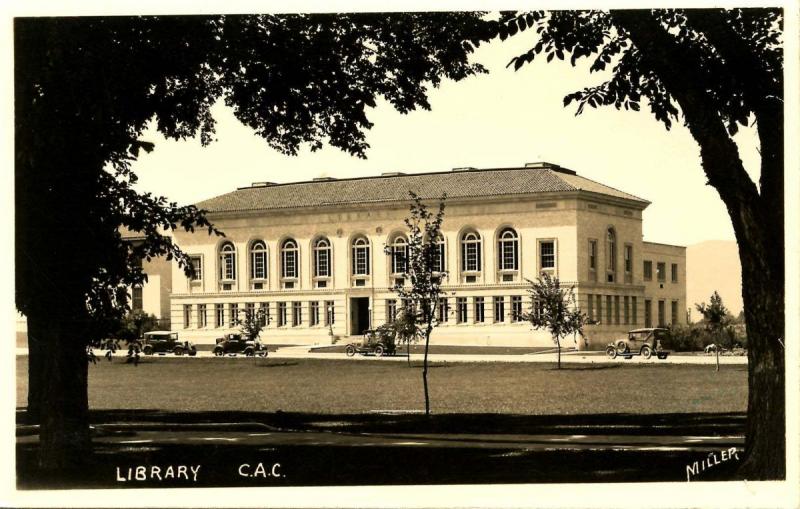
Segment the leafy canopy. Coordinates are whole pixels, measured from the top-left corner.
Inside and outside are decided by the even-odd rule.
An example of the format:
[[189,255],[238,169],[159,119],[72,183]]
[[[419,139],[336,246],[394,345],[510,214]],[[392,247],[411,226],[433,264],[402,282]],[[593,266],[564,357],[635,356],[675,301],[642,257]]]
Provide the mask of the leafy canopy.
[[[480,13],[433,13],[25,18],[15,18],[15,73],[17,306],[23,313],[56,307],[53,300],[70,302],[56,308],[54,318],[71,320],[85,307],[96,316],[124,312],[127,302],[124,287],[146,280],[138,261],[158,256],[173,259],[190,274],[189,258],[164,234],[179,228],[190,231],[200,228],[221,236],[197,207],[177,205],[162,197],[135,191],[131,162],[154,146],[138,139],[151,121],[167,138],[182,139],[199,135],[202,144],[211,143],[215,134],[211,106],[222,99],[238,119],[255,130],[274,149],[294,155],[302,144],[317,150],[326,143],[363,158],[368,148],[364,132],[372,126],[365,114],[381,96],[403,114],[418,108],[429,109],[426,90],[446,79],[459,80],[485,70],[468,59],[487,26]],[[133,246],[123,238],[120,229],[143,233],[143,241]]]
[[583,328],[587,321],[587,316],[580,311],[577,305],[574,292],[574,287],[562,287],[558,278],[543,272],[536,281],[526,280],[530,286],[528,290],[532,300],[531,310],[523,315],[524,319],[530,322],[534,329],[546,329],[551,335],[554,342],[560,346],[560,340],[570,334],[583,334]]
[[[783,19],[781,9],[658,9],[647,11],[635,11],[636,16],[651,17],[656,26],[664,30],[685,55],[685,61],[670,63],[681,78],[704,92],[707,104],[723,118],[730,134],[736,134],[739,125],[746,126],[750,115],[765,97],[782,98],[782,78],[783,72],[781,31]],[[587,87],[566,96],[563,104],[578,103],[576,114],[582,113],[587,105],[594,108],[603,105],[639,111],[642,102],[647,99],[652,115],[669,129],[678,116],[679,110],[664,80],[643,58],[643,49],[632,43],[626,25],[616,11],[538,11],[522,14],[505,12],[497,26],[497,34],[503,39],[530,28],[539,35],[536,44],[526,52],[512,59],[509,65],[518,70],[541,54],[550,62],[555,58],[568,61],[574,66],[582,59],[590,60],[590,71],[611,76],[598,85]],[[744,79],[734,66],[745,66],[750,63],[758,64],[750,72],[759,74],[757,81]],[[731,62],[728,56],[732,53],[748,58],[748,62]]]

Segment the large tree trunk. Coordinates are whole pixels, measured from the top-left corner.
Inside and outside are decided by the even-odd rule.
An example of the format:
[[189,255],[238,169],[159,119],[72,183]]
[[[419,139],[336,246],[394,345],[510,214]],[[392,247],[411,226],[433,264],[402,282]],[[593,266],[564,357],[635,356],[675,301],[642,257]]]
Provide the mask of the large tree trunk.
[[[746,46],[724,43],[715,29],[707,34],[730,64],[725,70],[744,84],[744,91],[754,110],[761,144],[761,193],[745,172],[736,144],[726,130],[722,119],[703,89],[685,78],[683,68],[704,69],[704,64],[680,45],[648,11],[613,11],[615,22],[625,30],[642,55],[642,62],[654,71],[680,106],[691,134],[700,147],[702,165],[710,183],[718,192],[730,215],[737,241],[742,269],[743,300],[748,338],[748,408],[745,455],[739,474],[750,480],[785,479],[785,425],[784,314],[783,127],[782,89],[771,90],[771,78],[760,71],[757,57],[752,59]],[[728,34],[734,42],[737,36]]]
[[88,365],[86,351],[85,331],[79,322],[51,319],[44,323],[37,324],[43,347],[40,352],[41,358],[41,407],[48,410],[41,414],[39,467],[48,470],[66,470],[77,467],[86,462],[91,452],[91,446],[88,419],[88,396],[87,385]]
[[26,416],[26,422],[29,424],[39,424],[41,415],[41,402],[43,391],[42,386],[44,382],[43,355],[42,340],[39,325],[41,321],[34,316],[27,317],[28,371],[28,394]]
[[776,281],[764,267],[764,260],[769,258],[768,249],[784,250],[779,246],[767,247],[759,244],[740,241],[740,257],[742,262],[743,294],[748,343],[748,413],[746,429],[746,447],[740,473],[745,479],[762,480],[785,479],[785,354],[783,345],[784,339],[784,287],[782,278]]

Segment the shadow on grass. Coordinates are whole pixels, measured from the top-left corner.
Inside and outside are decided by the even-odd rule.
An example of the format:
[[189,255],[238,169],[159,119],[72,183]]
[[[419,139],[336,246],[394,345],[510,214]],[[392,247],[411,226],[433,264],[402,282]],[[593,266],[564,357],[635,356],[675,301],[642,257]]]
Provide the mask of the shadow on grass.
[[[496,445],[473,447],[456,444],[446,447],[388,447],[379,443],[363,447],[328,444],[279,443],[261,448],[226,442],[137,444],[97,441],[86,465],[74,473],[48,474],[37,469],[38,442],[27,439],[17,443],[18,486],[23,489],[48,488],[254,486],[394,484],[535,483],[686,481],[686,466],[706,458],[705,450],[630,451],[606,449],[568,450],[534,450]],[[402,434],[425,433],[446,435],[451,433],[472,434],[691,435],[717,436],[740,435],[744,432],[745,413],[586,414],[580,415],[437,414],[431,415],[389,413],[339,414],[217,411],[188,413],[153,409],[128,410],[91,410],[89,416],[97,437],[130,434],[132,429],[169,432],[194,429],[264,433],[266,424],[278,431],[331,432],[330,423],[336,422],[336,433]],[[192,483],[177,479],[164,482],[149,479],[143,482],[119,481],[115,467],[134,468],[138,465],[175,465],[203,465],[201,483]],[[284,477],[241,477],[239,467],[243,464],[279,464]],[[703,473],[697,480],[730,480],[736,465],[730,461]],[[17,408],[17,422],[24,422],[25,410]]]
[[[239,423],[243,425],[268,426],[287,431],[330,431],[325,422],[337,421],[337,431],[357,433],[442,433],[487,434],[612,434],[635,435],[707,435],[714,436],[743,434],[746,418],[745,412],[717,413],[680,413],[646,414],[620,413],[568,415],[472,414],[434,414],[428,417],[423,414],[394,412],[349,414],[317,413],[230,411],[183,412],[153,409],[123,409],[117,410],[90,410],[90,424],[95,425],[136,423],[139,427],[151,425],[160,429],[190,425],[212,425],[216,423]],[[23,408],[17,408],[17,424],[25,424],[26,413]]]
[[287,367],[292,366],[296,366],[300,363],[296,362],[292,362],[288,361],[287,362],[267,363],[257,363],[256,365],[257,367],[268,368]]

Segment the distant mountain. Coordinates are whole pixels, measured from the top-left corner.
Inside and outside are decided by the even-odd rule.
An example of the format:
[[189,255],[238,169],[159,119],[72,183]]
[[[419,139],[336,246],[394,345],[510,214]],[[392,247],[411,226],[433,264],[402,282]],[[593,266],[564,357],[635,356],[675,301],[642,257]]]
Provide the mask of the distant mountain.
[[687,247],[687,307],[692,309],[692,321],[699,321],[699,314],[694,307],[695,303],[708,302],[711,295],[715,290],[721,295],[724,304],[735,317],[743,308],[741,289],[741,268],[738,253],[738,248],[735,241],[704,241]]

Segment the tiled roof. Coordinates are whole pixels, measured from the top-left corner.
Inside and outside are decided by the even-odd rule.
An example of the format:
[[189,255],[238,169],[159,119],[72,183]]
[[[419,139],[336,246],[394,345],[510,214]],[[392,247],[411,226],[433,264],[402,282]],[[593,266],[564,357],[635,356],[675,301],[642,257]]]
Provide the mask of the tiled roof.
[[322,180],[282,184],[257,185],[236,190],[198,203],[198,207],[213,212],[225,212],[280,209],[347,204],[408,201],[408,192],[413,191],[424,199],[436,199],[445,191],[449,199],[504,196],[554,192],[585,191],[633,201],[645,205],[650,203],[643,199],[579,176],[572,171],[546,164],[537,167],[467,170],[432,173],[410,174],[393,174],[372,177]]

